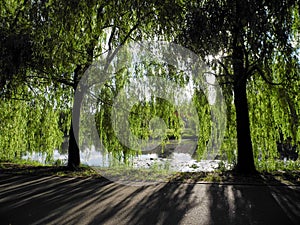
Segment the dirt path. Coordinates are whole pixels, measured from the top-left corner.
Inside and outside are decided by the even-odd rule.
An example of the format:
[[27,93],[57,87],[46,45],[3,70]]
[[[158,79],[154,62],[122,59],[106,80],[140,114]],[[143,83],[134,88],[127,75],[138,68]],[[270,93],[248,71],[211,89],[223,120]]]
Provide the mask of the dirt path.
[[110,182],[104,179],[78,178],[66,178],[51,176],[40,176],[0,174],[0,225],[49,224],[61,225],[83,224],[142,225],[163,224],[167,225],[186,224],[204,225],[209,224],[233,224],[237,225],[254,224],[286,225],[293,224],[300,224],[300,186],[275,185],[271,186],[263,185],[236,185],[202,184],[164,183],[146,186],[127,186]]

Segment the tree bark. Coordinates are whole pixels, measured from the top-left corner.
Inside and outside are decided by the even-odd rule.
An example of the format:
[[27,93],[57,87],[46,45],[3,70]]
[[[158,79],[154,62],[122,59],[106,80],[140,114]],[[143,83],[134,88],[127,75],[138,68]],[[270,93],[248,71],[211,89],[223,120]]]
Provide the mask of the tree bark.
[[71,169],[75,169],[79,167],[80,165],[80,152],[76,139],[78,140],[78,132],[74,131],[74,128],[73,123],[74,125],[79,123],[79,119],[78,121],[75,121],[72,117],[72,120],[69,132],[69,138],[68,157],[68,167]]
[[69,138],[68,159],[68,167],[71,169],[75,169],[79,167],[80,165],[80,159],[79,138],[79,133],[80,113],[80,109],[83,98],[84,91],[83,90],[83,85],[79,86],[79,75],[81,68],[79,65],[74,71],[75,75],[74,96],[74,100],[73,104],[72,117],[71,124],[69,132]]
[[252,143],[251,139],[250,126],[249,113],[247,100],[246,89],[246,81],[242,81],[234,86],[234,102],[236,110],[237,135],[237,145],[238,149],[237,160],[236,171],[243,174],[248,174],[256,172],[253,155]]
[[[234,103],[236,111],[236,115],[237,147],[237,163],[235,171],[239,173],[244,174],[256,173],[256,168],[255,168],[253,152],[251,136],[250,129],[249,108],[248,107],[246,86],[248,77],[247,76],[247,70],[244,64],[245,58],[243,46],[238,43],[242,42],[237,38],[234,40],[233,55],[233,68],[234,82],[233,86],[234,96]],[[239,34],[239,32],[236,33]]]
[[83,98],[83,93],[79,91],[78,90],[74,96],[74,100],[72,113],[72,117],[71,124],[69,132],[69,138],[68,159],[68,167],[72,169],[77,169],[80,165],[80,158],[79,139],[79,133],[80,113],[80,109]]

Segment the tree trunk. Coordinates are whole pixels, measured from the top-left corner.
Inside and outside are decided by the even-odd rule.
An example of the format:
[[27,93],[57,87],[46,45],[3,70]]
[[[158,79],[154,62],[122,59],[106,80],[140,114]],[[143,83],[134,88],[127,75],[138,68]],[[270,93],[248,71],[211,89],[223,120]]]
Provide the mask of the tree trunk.
[[79,120],[77,123],[72,117],[72,120],[69,132],[69,139],[68,156],[68,167],[72,169],[75,169],[79,167],[80,163],[80,152],[76,139],[78,140],[78,132],[74,131],[73,124],[79,123]]
[[80,114],[80,110],[81,104],[83,100],[83,95],[84,91],[82,91],[82,87],[78,87],[76,84],[77,87],[74,92],[74,100],[72,114],[71,126],[69,132],[69,138],[68,159],[68,167],[72,169],[77,169],[80,165],[80,159],[79,138],[79,132]]
[[237,160],[236,171],[243,174],[255,173],[256,171],[254,162],[252,144],[250,130],[250,125],[248,105],[247,101],[246,88],[246,80],[238,83],[235,83],[234,88],[234,102],[236,110],[237,135],[237,139],[238,155]]
[[236,31],[237,36],[234,41],[233,54],[233,63],[234,87],[233,85],[234,93],[234,101],[236,112],[237,146],[237,164],[235,170],[239,173],[244,174],[255,173],[256,171],[254,160],[252,145],[250,129],[249,111],[248,107],[246,87],[247,81],[247,74],[244,62],[246,60],[245,58],[243,45],[239,44],[241,41],[238,35],[239,33],[239,27]]

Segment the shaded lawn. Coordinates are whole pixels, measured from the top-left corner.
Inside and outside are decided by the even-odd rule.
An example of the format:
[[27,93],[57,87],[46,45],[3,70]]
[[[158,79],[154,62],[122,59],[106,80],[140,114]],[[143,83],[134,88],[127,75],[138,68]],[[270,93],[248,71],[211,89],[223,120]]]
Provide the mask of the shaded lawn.
[[[254,175],[244,176],[246,175],[241,175],[232,171],[200,172],[181,172],[175,173],[171,176],[165,182],[193,183],[202,183],[200,182],[209,183],[246,184],[278,184],[278,182],[283,183],[289,185],[300,185],[300,170],[296,171],[277,171],[268,173],[264,172]],[[24,164],[19,164],[7,162],[0,162],[0,173],[12,174],[35,175],[47,176],[48,175],[62,176],[73,177],[79,177],[102,178],[101,173],[91,167],[86,166],[82,166],[75,170],[71,170],[65,166],[48,166]]]

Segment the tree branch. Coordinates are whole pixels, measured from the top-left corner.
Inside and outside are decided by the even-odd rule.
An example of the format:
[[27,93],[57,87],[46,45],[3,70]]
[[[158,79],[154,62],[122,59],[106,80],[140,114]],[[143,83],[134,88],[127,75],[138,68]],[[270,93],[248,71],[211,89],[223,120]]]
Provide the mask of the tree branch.
[[109,49],[107,50],[111,51],[112,47],[112,40],[116,30],[116,26],[113,26],[111,34],[109,38],[108,45]]
[[[263,79],[264,81],[271,85],[282,85],[283,83],[284,82],[279,83],[275,83],[271,81],[269,81],[265,75],[265,74],[261,69],[261,67],[260,69],[257,65],[253,67],[251,73],[255,71],[256,70]],[[250,77],[251,74],[249,74]],[[250,73],[250,71],[248,72]]]
[[219,60],[217,60],[217,61],[225,71],[226,75],[230,77],[231,76],[232,76],[229,72],[227,67]]

